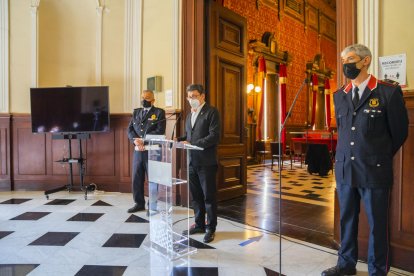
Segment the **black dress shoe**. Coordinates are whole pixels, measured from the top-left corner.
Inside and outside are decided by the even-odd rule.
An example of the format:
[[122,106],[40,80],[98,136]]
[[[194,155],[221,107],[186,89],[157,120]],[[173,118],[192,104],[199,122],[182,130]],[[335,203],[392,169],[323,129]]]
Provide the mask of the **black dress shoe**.
[[215,236],[215,232],[210,230],[207,230],[206,235],[205,233],[204,240],[203,238],[204,243],[209,243],[214,240]]
[[187,236],[189,235],[187,234],[194,235],[192,234],[202,233],[206,233],[205,228],[202,228],[194,225],[192,226],[191,226],[189,230],[184,230],[182,234],[182,235]]
[[132,213],[145,210],[145,206],[140,206],[142,205],[135,204],[133,207],[127,210],[128,213]]
[[321,276],[339,276],[352,275],[356,275],[356,268],[341,268],[337,266],[335,266],[325,270],[321,273]]

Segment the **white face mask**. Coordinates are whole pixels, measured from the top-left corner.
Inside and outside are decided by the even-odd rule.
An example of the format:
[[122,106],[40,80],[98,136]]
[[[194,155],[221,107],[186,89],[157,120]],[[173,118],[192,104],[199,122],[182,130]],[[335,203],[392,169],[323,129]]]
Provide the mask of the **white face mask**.
[[197,99],[189,99],[189,103],[192,109],[197,109],[200,105],[200,101]]

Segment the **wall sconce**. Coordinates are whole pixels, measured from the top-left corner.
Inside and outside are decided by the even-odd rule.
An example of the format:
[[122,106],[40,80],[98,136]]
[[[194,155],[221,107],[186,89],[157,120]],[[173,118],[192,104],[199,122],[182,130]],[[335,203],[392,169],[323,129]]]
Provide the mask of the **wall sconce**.
[[254,89],[254,85],[252,84],[248,84],[247,87],[247,94],[248,94]]
[[248,94],[253,91],[257,93],[260,93],[261,92],[261,88],[260,86],[256,86],[253,84],[248,84],[247,87],[247,94]]

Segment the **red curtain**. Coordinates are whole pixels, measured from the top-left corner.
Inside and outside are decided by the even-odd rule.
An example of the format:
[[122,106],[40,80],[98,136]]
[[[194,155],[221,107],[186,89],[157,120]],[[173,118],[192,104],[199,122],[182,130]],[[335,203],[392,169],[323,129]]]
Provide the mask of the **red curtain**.
[[316,74],[312,74],[312,110],[311,123],[310,125],[312,128],[315,123],[316,104],[317,93],[318,89],[318,78]]
[[267,138],[263,137],[262,133],[263,127],[264,104],[265,104],[264,94],[266,73],[266,65],[265,60],[263,56],[258,57],[258,82],[261,83],[261,87],[262,89],[260,97],[260,101],[259,114],[257,128],[257,140],[262,140]]
[[[280,127],[285,122],[286,116],[286,88],[287,74],[286,65],[284,64],[280,64],[279,70],[279,74],[280,94]],[[283,143],[283,146],[285,150],[286,145],[285,141],[286,137],[286,128],[284,128],[282,132],[281,139],[281,143]]]
[[324,88],[325,96],[325,103],[326,125],[328,130],[330,130],[331,122],[331,110],[330,97],[331,99],[330,92],[330,83],[328,78],[326,79],[325,80],[325,90]]

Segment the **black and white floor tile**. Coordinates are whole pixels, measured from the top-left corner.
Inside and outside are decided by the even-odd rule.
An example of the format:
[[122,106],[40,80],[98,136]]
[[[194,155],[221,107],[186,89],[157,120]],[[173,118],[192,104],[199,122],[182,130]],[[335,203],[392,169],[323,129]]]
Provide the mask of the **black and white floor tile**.
[[[0,275],[134,275],[206,275],[210,276],[215,275],[278,275],[279,263],[279,237],[220,217],[215,240],[207,245],[202,242],[203,235],[192,235],[192,245],[198,248],[198,253],[173,262],[144,248],[143,243],[148,239],[149,225],[145,211],[129,215],[126,211],[131,205],[131,194],[109,193],[96,195],[92,194],[85,201],[82,194],[62,192],[52,195],[54,199],[46,200],[42,192],[0,192]],[[335,251],[319,246],[287,238],[282,241],[282,275],[319,275],[323,269],[336,263]],[[357,268],[366,274],[366,265],[360,263]],[[177,222],[177,227],[184,229],[188,222]]]
[[[301,168],[298,162],[293,165],[292,170],[287,160],[285,163],[282,172],[282,197],[288,200],[297,201],[316,205],[325,206],[331,205],[333,196],[335,191],[335,181],[331,170],[327,176],[320,176],[316,174],[309,174],[304,164]],[[279,175],[277,166],[275,166],[272,172],[269,162],[265,166],[261,165],[252,166],[248,168],[248,176],[247,180],[248,188],[248,192],[252,194],[261,194],[264,192],[274,197],[279,197]]]

